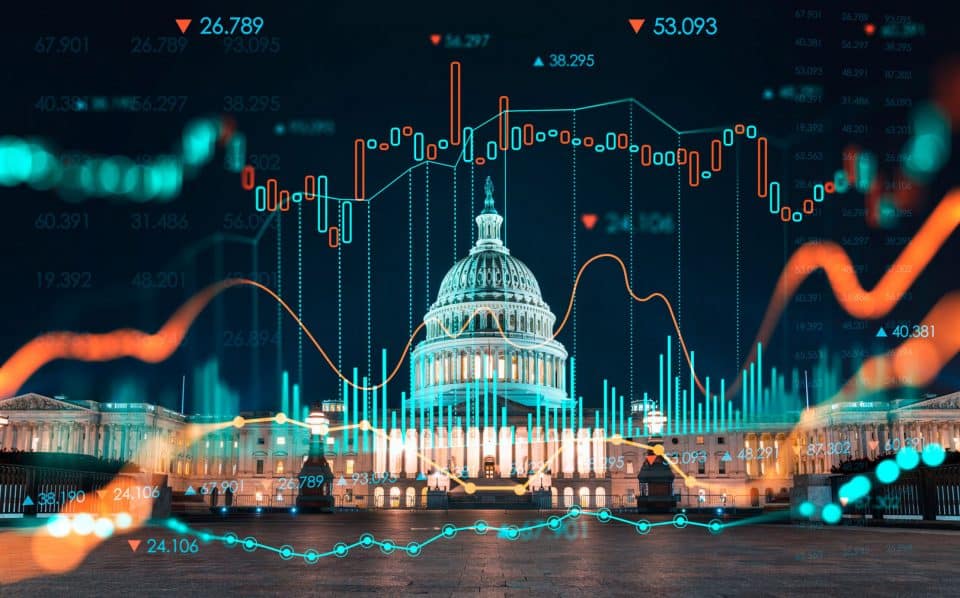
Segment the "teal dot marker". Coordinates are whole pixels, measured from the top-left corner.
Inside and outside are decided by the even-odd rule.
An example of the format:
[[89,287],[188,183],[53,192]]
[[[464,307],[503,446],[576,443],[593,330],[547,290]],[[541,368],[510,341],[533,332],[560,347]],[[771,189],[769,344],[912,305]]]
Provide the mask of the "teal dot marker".
[[475,532],[479,535],[484,535],[488,530],[488,524],[482,520],[478,520],[474,525]]
[[940,444],[936,443],[930,443],[925,446],[922,452],[922,459],[924,464],[930,467],[936,467],[940,465],[944,462],[946,456],[946,452]]
[[311,549],[306,551],[303,558],[309,564],[316,564],[319,560],[319,553],[315,550]]
[[803,517],[809,518],[813,515],[815,511],[815,507],[812,502],[808,501],[804,501],[799,505],[798,510],[799,514]]
[[887,459],[879,463],[875,471],[876,478],[882,483],[889,484],[897,480],[900,474],[900,469],[894,459]]
[[371,547],[374,543],[374,536],[369,533],[363,533],[360,538],[360,543],[362,547],[367,548]]
[[455,536],[457,532],[457,530],[455,526],[451,524],[445,524],[442,529],[442,535],[447,538],[451,538]]
[[920,456],[916,449],[911,446],[904,447],[897,453],[896,458],[897,465],[902,469],[906,471],[912,470],[919,464]]
[[831,503],[824,506],[821,512],[821,516],[824,522],[831,524],[836,524],[842,519],[842,511],[841,506]]
[[547,525],[549,529],[555,531],[559,529],[562,523],[559,517],[555,516],[550,516],[547,520]]
[[640,520],[635,523],[635,527],[638,533],[642,535],[648,534],[651,530],[651,525],[649,521],[645,520]]
[[334,553],[337,557],[342,558],[347,557],[349,550],[346,544],[342,543],[339,543],[334,546]]

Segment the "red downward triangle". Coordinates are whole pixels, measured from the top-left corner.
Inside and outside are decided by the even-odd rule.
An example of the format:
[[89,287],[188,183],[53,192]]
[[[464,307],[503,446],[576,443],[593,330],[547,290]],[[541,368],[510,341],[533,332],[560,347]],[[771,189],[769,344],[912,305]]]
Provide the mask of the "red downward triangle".
[[176,22],[182,34],[185,34],[193,19],[176,19]]
[[635,34],[639,33],[645,22],[645,19],[628,19],[628,21],[633,30]]
[[431,43],[435,46],[437,46],[441,43],[442,38],[441,34],[432,34],[430,35],[430,39]]
[[586,228],[589,230],[593,229],[598,219],[597,214],[591,213],[585,213],[581,215],[581,220]]
[[647,455],[646,458],[647,463],[652,466],[656,459],[656,455]]
[[127,540],[127,541],[133,552],[136,552],[138,548],[142,541],[140,540]]

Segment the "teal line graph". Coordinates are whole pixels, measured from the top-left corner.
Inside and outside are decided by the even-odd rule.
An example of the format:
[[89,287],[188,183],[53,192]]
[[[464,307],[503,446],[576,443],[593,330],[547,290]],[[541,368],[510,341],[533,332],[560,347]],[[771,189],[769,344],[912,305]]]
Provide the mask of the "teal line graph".
[[[564,521],[577,519],[582,515],[592,517],[601,523],[616,522],[631,526],[641,535],[649,534],[654,528],[672,526],[678,529],[693,528],[703,528],[713,535],[720,534],[725,528],[746,525],[753,522],[770,521],[769,515],[725,523],[716,518],[704,523],[690,520],[687,514],[679,513],[669,520],[654,522],[643,519],[635,521],[614,515],[609,509],[588,510],[574,504],[564,515],[553,515],[544,520],[526,526],[506,525],[497,526],[480,519],[471,525],[459,526],[449,523],[441,527],[440,533],[419,542],[415,541],[403,545],[391,539],[378,539],[371,533],[362,533],[357,541],[351,543],[339,542],[330,550],[323,552],[311,549],[300,552],[289,545],[274,546],[260,542],[253,536],[242,538],[231,532],[221,535],[216,535],[209,532],[194,530],[182,522],[172,519],[167,522],[167,527],[177,533],[196,536],[203,542],[221,542],[228,548],[240,547],[249,553],[260,549],[275,553],[283,559],[301,558],[313,565],[321,559],[333,556],[340,558],[347,557],[354,548],[370,549],[377,546],[386,556],[398,552],[414,557],[419,556],[425,547],[441,539],[452,539],[460,532],[474,532],[481,536],[495,531],[498,538],[513,541],[520,539],[522,533],[545,528],[558,533],[562,528]],[[777,515],[778,519],[787,515]]]

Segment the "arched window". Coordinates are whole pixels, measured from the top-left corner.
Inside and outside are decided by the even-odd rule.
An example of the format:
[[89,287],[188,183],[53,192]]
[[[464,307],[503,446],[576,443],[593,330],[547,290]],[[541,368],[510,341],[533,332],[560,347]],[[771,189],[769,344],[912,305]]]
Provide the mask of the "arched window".
[[412,487],[407,487],[405,494],[405,505],[408,509],[416,506],[416,490]]
[[512,331],[516,330],[516,314],[511,313],[509,320],[509,330]]
[[526,332],[526,319],[524,314],[520,314],[519,324],[519,328],[521,332]]
[[374,508],[384,508],[384,491],[383,487],[377,486],[374,491]]
[[465,383],[468,379],[467,377],[468,371],[468,366],[467,355],[464,351],[460,356],[460,381]]
[[401,492],[398,487],[392,487],[390,490],[390,508],[400,508],[400,498]]
[[516,353],[512,353],[511,356],[511,373],[510,380],[514,382],[518,382],[518,357]]
[[563,491],[563,504],[560,506],[563,508],[568,508],[574,504],[574,491],[572,487],[566,487]]
[[558,501],[558,491],[556,487],[551,487],[551,506],[555,509],[559,508]]
[[588,487],[581,487],[579,490],[579,499],[578,503],[580,507],[586,508],[590,508],[590,491]]
[[605,489],[602,487],[597,487],[595,490],[595,507],[600,508],[606,506],[606,498]]

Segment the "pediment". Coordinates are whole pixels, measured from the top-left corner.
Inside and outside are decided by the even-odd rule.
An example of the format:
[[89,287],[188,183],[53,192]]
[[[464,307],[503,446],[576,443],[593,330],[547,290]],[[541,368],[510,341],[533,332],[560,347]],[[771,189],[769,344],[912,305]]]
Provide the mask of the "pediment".
[[4,412],[17,411],[71,411],[90,412],[90,410],[74,404],[35,393],[29,393],[17,396],[2,400],[0,400],[0,411]]
[[901,408],[896,411],[915,411],[930,410],[953,409],[960,409],[960,392],[956,392],[950,394],[919,401]]

